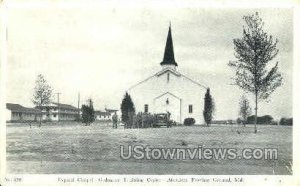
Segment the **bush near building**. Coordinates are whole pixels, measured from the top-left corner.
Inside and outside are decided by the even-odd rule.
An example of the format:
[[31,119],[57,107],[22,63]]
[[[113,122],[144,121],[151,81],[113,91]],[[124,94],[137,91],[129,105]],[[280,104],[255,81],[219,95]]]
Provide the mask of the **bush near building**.
[[281,118],[279,122],[280,125],[284,125],[291,126],[293,125],[293,118]]
[[195,124],[195,119],[193,118],[185,118],[184,121],[184,125],[186,126],[190,126]]
[[123,99],[122,98],[121,107],[121,121],[125,123],[125,128],[132,128],[134,124],[133,121],[135,114],[135,107],[133,102],[129,94],[126,92]]
[[154,115],[150,113],[145,113],[139,112],[138,114],[133,117],[133,128],[147,128],[154,127],[152,126],[156,123],[156,119]]
[[242,120],[244,119],[238,118],[237,118],[236,123],[239,124],[243,124],[246,123]]
[[91,123],[95,121],[94,109],[92,105],[82,105],[82,109],[81,107],[82,113],[82,122],[86,124],[84,125],[90,125]]
[[[160,122],[157,115],[156,114],[146,113],[139,112],[138,114],[134,115],[133,114],[133,119],[132,126],[129,128],[150,128],[160,126],[160,125],[156,125]],[[168,119],[165,124],[167,125],[161,125],[163,126],[171,127],[176,125],[176,122]]]
[[[273,117],[269,115],[264,115],[266,116],[257,117],[257,124],[273,124],[274,122],[274,121]],[[255,115],[251,115],[253,116],[249,116],[247,119],[247,124],[254,124],[255,122]]]

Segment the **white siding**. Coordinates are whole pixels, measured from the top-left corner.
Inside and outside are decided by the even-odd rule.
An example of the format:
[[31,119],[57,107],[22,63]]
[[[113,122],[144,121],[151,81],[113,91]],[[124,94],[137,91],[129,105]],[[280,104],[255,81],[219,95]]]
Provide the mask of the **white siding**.
[[11,121],[12,119],[12,114],[11,110],[7,109],[6,110],[6,121]]
[[[181,100],[181,104],[180,108],[176,109],[172,112],[181,112],[181,119],[176,119],[176,121],[182,123],[185,118],[192,117],[196,120],[196,124],[203,124],[204,122],[203,117],[204,97],[206,90],[204,87],[202,87],[184,76],[180,75],[178,76],[169,71],[168,71],[158,76],[154,76],[142,82],[128,91],[132,98],[136,108],[136,112],[144,112],[144,105],[147,104],[149,105],[148,111],[152,113],[156,113],[156,108],[158,104],[154,99],[168,92],[171,94],[165,95],[160,99],[162,105],[168,97],[171,105],[175,102],[176,106],[178,101]],[[189,105],[193,105],[193,113],[189,113],[188,109]],[[171,113],[171,118],[177,114]],[[177,96],[180,99],[176,99]],[[181,111],[177,110],[181,108]],[[169,80],[167,79],[169,75]],[[157,109],[160,111],[162,109]],[[173,94],[174,96],[170,95]]]

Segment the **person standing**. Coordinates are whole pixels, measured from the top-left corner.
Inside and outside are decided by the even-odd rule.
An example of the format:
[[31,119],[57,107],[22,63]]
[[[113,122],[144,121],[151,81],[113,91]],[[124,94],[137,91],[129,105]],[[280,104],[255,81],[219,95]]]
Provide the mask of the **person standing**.
[[171,127],[171,122],[170,118],[171,114],[168,110],[167,112],[167,126],[168,128]]
[[115,112],[114,115],[112,117],[113,124],[113,128],[117,128],[118,117]]

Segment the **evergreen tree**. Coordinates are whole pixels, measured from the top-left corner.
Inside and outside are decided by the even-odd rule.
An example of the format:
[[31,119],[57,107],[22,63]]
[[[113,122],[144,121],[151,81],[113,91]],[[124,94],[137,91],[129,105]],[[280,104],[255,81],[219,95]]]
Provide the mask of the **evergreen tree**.
[[126,128],[130,128],[132,125],[133,121],[133,117],[135,113],[135,109],[134,104],[129,94],[126,92],[122,101],[121,106],[121,118],[122,122],[124,122],[126,126]]
[[82,122],[85,123],[86,126],[91,124],[91,123],[95,121],[95,111],[94,111],[92,99],[89,99],[87,105],[82,105],[82,109],[81,107],[82,113]]
[[203,113],[204,119],[208,127],[210,125],[213,118],[213,115],[215,108],[212,96],[210,94],[210,90],[208,87],[206,94],[205,93],[204,104],[204,109]]
[[91,123],[95,121],[95,113],[93,105],[93,103],[92,99],[90,99],[88,100],[89,104],[89,109],[90,107],[89,112],[89,118],[91,119],[89,119]]
[[235,78],[235,84],[247,92],[253,93],[255,97],[255,125],[254,132],[257,133],[256,122],[257,124],[258,101],[259,99],[263,100],[268,98],[275,90],[278,87],[282,84],[282,77],[278,70],[278,62],[271,68],[269,68],[270,64],[269,64],[277,55],[279,51],[277,48],[278,39],[274,40],[272,36],[267,34],[263,29],[264,23],[257,13],[255,15],[245,16],[244,15],[244,19],[247,25],[243,28],[243,37],[240,39],[233,39],[236,61],[230,61],[228,65],[236,69]]

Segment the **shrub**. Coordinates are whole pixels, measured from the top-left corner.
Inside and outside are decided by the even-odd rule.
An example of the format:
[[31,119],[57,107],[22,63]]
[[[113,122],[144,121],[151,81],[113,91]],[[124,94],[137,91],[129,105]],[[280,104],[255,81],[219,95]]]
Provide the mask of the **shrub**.
[[81,107],[82,113],[82,122],[86,124],[84,125],[91,125],[89,124],[95,121],[95,119],[94,110],[92,105],[82,105],[82,109]]
[[266,115],[261,117],[260,118],[260,124],[272,124],[274,120],[272,116],[268,115]]
[[177,124],[177,122],[173,120],[168,121],[170,122],[171,126],[176,126]]
[[140,124],[141,126],[142,120],[142,114],[140,111],[138,114],[133,117],[133,128],[139,128]]
[[243,124],[243,120],[241,118],[237,118],[236,122],[238,123],[236,124]]
[[78,114],[75,119],[76,122],[81,122],[82,120],[81,116],[79,115],[81,114]]
[[133,128],[148,128],[153,126],[153,125],[156,121],[156,119],[154,115],[149,113],[145,113],[139,112],[138,114],[133,117]]
[[121,107],[121,121],[125,123],[126,128],[130,128],[134,127],[133,120],[133,119],[135,115],[135,107],[130,95],[126,92],[123,99],[122,98]]
[[210,89],[208,87],[206,94],[205,93],[204,104],[204,108],[203,113],[204,119],[208,127],[210,125],[213,118],[213,116],[215,109],[215,105],[212,97],[210,93]]
[[[269,115],[264,115],[266,116],[257,117],[257,124],[272,124],[273,122],[273,117]],[[251,115],[253,116],[249,116],[247,119],[247,123],[250,124],[254,124],[255,122],[255,115]]]
[[134,112],[129,112],[127,113],[127,117],[128,117],[126,122],[125,123],[126,128],[134,128],[134,117],[136,116]]
[[195,124],[195,119],[193,118],[185,118],[184,121],[184,125],[186,126],[190,126]]
[[292,126],[293,124],[293,118],[281,118],[279,124],[282,125]]

